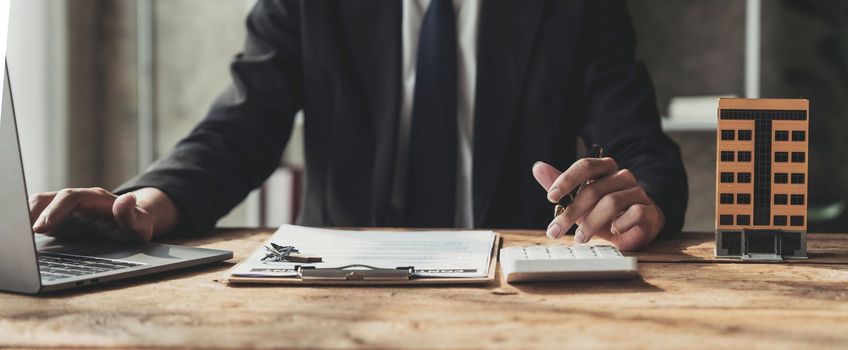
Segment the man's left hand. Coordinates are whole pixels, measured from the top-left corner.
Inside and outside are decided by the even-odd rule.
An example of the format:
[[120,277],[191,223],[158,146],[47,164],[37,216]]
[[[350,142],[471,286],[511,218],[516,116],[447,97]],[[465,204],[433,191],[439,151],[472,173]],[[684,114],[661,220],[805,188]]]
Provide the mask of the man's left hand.
[[560,199],[585,182],[590,182],[580,190],[570,205],[549,224],[546,233],[550,239],[559,239],[574,224],[578,225],[574,238],[577,243],[586,243],[595,235],[607,240],[623,250],[636,250],[644,248],[657,236],[664,224],[664,216],[662,211],[637,183],[633,174],[627,169],[620,170],[614,159],[608,158],[586,158],[576,161],[573,165],[563,172],[544,162],[538,162],[533,165],[532,172],[537,181],[547,192],[547,199],[552,203],[557,203]]

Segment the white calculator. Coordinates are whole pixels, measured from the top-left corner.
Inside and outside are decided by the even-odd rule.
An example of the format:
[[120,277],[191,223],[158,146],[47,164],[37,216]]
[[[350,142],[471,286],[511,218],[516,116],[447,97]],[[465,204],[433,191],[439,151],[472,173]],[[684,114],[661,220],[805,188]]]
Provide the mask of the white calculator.
[[546,246],[537,245],[531,246],[505,247],[500,249],[500,264],[504,279],[508,282],[585,280],[602,279],[627,279],[632,278],[638,274],[637,261],[635,257],[624,257],[617,248],[607,245],[552,245]]

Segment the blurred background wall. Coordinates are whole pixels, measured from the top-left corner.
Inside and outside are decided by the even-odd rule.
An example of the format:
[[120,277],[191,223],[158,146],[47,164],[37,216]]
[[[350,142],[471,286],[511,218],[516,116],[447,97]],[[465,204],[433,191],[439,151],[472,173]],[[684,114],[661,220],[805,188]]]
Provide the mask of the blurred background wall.
[[[9,58],[22,136],[24,159],[31,193],[71,186],[98,186],[113,188],[142,170],[151,160],[164,154],[202,118],[215,97],[229,80],[228,63],[241,46],[245,16],[253,0],[13,0]],[[715,99],[719,96],[803,97],[811,100],[810,232],[848,230],[845,202],[848,183],[848,138],[843,120],[848,112],[848,4],[810,0],[738,1],[714,0],[628,0],[639,41],[637,53],[653,76],[665,128],[680,145],[690,179],[690,199],[686,230],[712,231],[713,227],[715,140]],[[224,220],[221,225],[274,225],[291,220],[291,186],[298,183],[290,171],[283,167],[266,186],[264,194],[258,191]],[[302,163],[301,142],[296,134],[281,164],[297,169]]]

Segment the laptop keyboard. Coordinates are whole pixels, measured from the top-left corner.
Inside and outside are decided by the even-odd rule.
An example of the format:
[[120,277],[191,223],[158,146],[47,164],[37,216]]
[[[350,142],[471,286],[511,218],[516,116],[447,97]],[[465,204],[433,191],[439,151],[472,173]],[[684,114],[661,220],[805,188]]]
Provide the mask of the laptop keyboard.
[[139,263],[81,256],[38,252],[38,261],[42,279],[46,281],[54,281],[74,277],[118,270],[144,265]]

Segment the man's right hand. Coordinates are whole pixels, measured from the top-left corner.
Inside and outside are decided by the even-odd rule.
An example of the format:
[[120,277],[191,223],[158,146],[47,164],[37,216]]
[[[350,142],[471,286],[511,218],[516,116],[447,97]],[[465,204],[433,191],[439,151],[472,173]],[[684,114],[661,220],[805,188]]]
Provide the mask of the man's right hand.
[[176,224],[177,212],[176,207],[163,191],[153,188],[143,188],[136,191],[117,196],[101,188],[72,188],[53,192],[42,193],[34,195],[29,200],[31,221],[33,220],[33,231],[58,238],[86,238],[91,235],[100,236],[122,242],[141,243],[148,242],[157,234],[169,231]]

